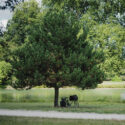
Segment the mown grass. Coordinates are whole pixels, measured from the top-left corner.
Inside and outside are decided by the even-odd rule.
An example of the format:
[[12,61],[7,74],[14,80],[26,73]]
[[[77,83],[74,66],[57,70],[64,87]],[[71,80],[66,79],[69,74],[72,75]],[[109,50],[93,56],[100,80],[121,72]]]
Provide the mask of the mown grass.
[[117,89],[105,88],[86,90],[77,89],[73,88],[66,88],[60,89],[60,92],[59,101],[62,99],[60,98],[65,96],[68,97],[70,96],[68,95],[77,94],[79,98],[79,105],[81,105],[77,108],[76,108],[73,106],[69,108],[55,108],[53,107],[54,97],[54,89],[50,88],[41,88],[39,89],[24,90],[20,91],[14,90],[0,89],[0,108],[3,109],[7,108],[8,109],[17,109],[36,110],[44,110],[46,111],[51,110],[62,111],[71,112],[69,111],[76,112],[88,112],[107,113],[116,113],[125,114],[125,97],[124,99],[125,93],[125,89]]
[[54,119],[38,118],[22,117],[12,117],[4,116],[0,116],[0,124],[3,125],[124,125],[125,123],[125,121],[108,120],[81,120],[65,119]]
[[[84,90],[72,88],[62,88],[64,89],[60,89],[59,99],[60,101],[61,97],[65,97],[63,96],[69,97],[70,95],[77,94],[79,98],[79,102],[102,102],[119,103],[124,103],[125,101],[124,97],[123,97],[125,94],[125,89],[121,88],[117,89],[103,88],[92,89],[88,90]],[[40,88],[40,89],[22,90],[23,91],[12,90],[0,89],[0,102],[38,102],[45,103],[45,102],[49,103],[53,102],[54,98],[54,89],[50,88]]]
[[94,102],[88,102],[80,103],[80,106],[76,108],[77,107],[71,106],[73,107],[63,108],[59,107],[57,108],[53,107],[53,103],[10,103],[6,102],[8,103],[0,103],[0,109],[18,109],[33,110],[51,111],[56,111],[71,112],[89,112],[104,113],[110,113],[125,114],[125,104],[123,103],[104,103],[100,102],[102,103]]
[[118,82],[114,81],[105,81],[101,84],[98,84],[98,88],[125,88],[125,81]]

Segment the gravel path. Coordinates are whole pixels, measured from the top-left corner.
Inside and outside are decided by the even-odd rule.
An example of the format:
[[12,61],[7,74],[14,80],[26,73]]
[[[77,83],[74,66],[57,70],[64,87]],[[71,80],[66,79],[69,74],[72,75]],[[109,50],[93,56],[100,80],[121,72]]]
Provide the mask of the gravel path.
[[0,116],[19,116],[30,117],[34,117],[49,118],[59,118],[74,119],[99,119],[114,120],[125,120],[125,114],[105,114],[89,113],[80,113],[66,112],[62,112],[50,111],[46,111],[30,110],[12,110],[4,109],[0,109]]

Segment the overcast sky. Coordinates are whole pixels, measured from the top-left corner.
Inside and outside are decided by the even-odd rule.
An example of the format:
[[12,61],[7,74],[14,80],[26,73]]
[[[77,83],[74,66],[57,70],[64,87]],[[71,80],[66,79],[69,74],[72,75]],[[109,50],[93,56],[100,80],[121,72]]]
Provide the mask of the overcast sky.
[[0,10],[0,23],[2,23],[5,27],[9,18],[10,19],[12,17],[12,13],[8,10]]

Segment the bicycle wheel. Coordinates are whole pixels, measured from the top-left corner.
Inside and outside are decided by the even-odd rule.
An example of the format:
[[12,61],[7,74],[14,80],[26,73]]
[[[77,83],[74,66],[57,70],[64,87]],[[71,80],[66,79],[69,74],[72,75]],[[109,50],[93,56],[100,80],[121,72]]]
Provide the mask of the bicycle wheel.
[[79,107],[79,102],[77,101],[75,101],[74,104],[75,107]]

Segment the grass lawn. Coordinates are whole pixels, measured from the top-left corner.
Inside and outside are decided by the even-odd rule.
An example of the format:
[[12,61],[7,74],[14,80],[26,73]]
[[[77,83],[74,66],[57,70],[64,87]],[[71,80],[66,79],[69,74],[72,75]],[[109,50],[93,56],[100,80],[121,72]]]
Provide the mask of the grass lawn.
[[77,108],[73,107],[67,108],[63,108],[57,107],[59,108],[54,108],[52,103],[10,103],[6,102],[8,103],[0,103],[0,109],[20,109],[33,110],[37,110],[48,111],[53,110],[57,111],[72,112],[89,112],[104,113],[112,113],[125,114],[125,103],[106,103],[90,102],[80,103],[80,106]]
[[[106,88],[101,88],[85,90],[78,89],[72,88],[64,88],[59,90],[59,99],[60,101],[61,97],[65,97],[63,96],[69,97],[70,95],[77,94],[79,99],[79,102],[102,102],[119,103],[124,103],[125,101],[125,99],[122,99],[121,97],[124,93],[125,95],[125,88]],[[54,98],[54,89],[52,88],[40,88],[40,89],[22,90],[19,91],[15,90],[0,89],[0,102],[39,102],[43,103],[46,102],[53,102]]]
[[22,117],[12,117],[4,116],[0,116],[0,124],[3,125],[125,125],[125,121],[121,121],[109,120],[80,120],[64,119],[54,119],[38,118]]
[[96,89],[84,90],[68,88],[60,89],[60,93],[59,100],[60,102],[61,97],[65,97],[64,96],[68,97],[73,94],[77,94],[79,98],[79,108],[74,108],[73,106],[69,108],[54,108],[53,105],[54,93],[54,89],[44,88],[35,88],[37,89],[25,90],[20,91],[14,90],[0,89],[0,109],[17,109],[36,110],[41,110],[46,111],[50,110],[63,111],[70,112],[68,111],[77,112],[87,112],[106,113],[114,113],[125,114],[125,101],[124,97],[122,100],[122,95],[125,95],[125,89],[123,88],[100,88]]

